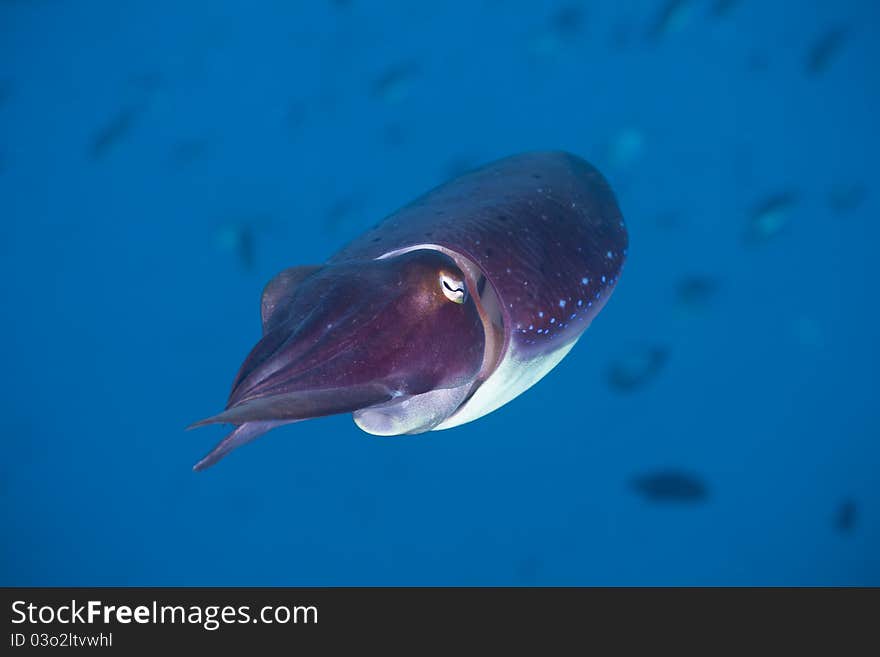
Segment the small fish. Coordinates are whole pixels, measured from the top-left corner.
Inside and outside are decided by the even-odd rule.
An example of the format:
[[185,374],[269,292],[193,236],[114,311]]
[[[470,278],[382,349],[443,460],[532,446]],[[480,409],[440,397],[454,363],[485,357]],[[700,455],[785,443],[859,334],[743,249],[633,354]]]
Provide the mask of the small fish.
[[648,30],[647,35],[647,39],[651,41],[658,41],[662,38],[669,35],[681,31],[690,20],[693,12],[693,6],[691,0],[666,0],[660,11]]
[[706,500],[709,494],[708,487],[700,477],[694,474],[679,470],[669,469],[654,472],[638,476],[632,479],[631,484],[636,493],[649,501],[663,503],[697,503]]
[[531,53],[540,57],[551,57],[556,55],[566,46],[566,42],[571,41],[580,34],[584,23],[584,11],[576,5],[567,5],[560,8],[550,17],[549,21],[533,34],[529,42],[529,49]]
[[231,252],[235,254],[242,268],[248,272],[252,271],[256,260],[255,237],[255,228],[252,222],[230,222],[221,226],[215,236],[215,243],[220,250]]
[[859,208],[867,198],[868,194],[868,190],[866,186],[858,183],[836,186],[829,192],[828,199],[829,208],[838,214],[849,213]]
[[574,5],[567,5],[558,9],[551,19],[551,29],[560,36],[566,38],[572,37],[578,34],[581,30],[585,22],[585,18],[584,13],[581,7]]
[[370,89],[370,96],[390,104],[396,104],[406,99],[410,92],[412,83],[418,73],[418,67],[412,62],[404,62],[388,69],[382,74],[375,78]]
[[837,26],[829,29],[814,41],[809,48],[805,60],[805,69],[808,75],[817,76],[824,72],[849,38],[849,29],[844,26]]
[[853,532],[857,524],[857,507],[855,502],[851,499],[845,499],[838,506],[835,513],[833,523],[834,527],[838,533],[845,534],[849,534]]
[[140,110],[133,107],[126,107],[121,110],[106,124],[96,133],[91,142],[90,151],[91,158],[96,160],[105,156],[110,149],[129,134],[135,123]]
[[239,234],[237,249],[239,260],[243,268],[247,271],[252,271],[254,266],[255,260],[254,232],[252,228],[248,226],[244,226]]
[[680,280],[676,289],[676,295],[678,303],[681,307],[689,309],[706,309],[716,295],[719,287],[717,280],[711,277],[699,275],[689,275]]
[[750,214],[745,234],[745,242],[752,244],[767,241],[782,232],[788,223],[791,210],[797,204],[798,198],[796,193],[791,190],[787,190],[768,196],[754,206]]
[[610,387],[620,392],[631,392],[645,385],[657,376],[664,366],[668,359],[668,348],[661,346],[651,346],[635,350],[623,358],[611,362],[606,371],[606,380]]

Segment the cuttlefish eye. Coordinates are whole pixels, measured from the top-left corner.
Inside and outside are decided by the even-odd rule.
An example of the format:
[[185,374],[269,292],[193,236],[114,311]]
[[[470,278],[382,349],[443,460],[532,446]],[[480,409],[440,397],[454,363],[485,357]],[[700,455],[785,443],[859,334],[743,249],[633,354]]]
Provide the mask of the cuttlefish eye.
[[450,274],[445,272],[441,272],[439,278],[440,287],[444,295],[450,300],[461,305],[465,302],[467,295],[466,286],[462,278]]

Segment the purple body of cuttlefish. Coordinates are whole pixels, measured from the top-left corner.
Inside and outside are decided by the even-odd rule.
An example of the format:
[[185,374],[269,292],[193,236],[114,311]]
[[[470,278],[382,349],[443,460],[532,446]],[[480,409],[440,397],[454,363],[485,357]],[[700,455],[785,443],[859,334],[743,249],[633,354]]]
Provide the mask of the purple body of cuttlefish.
[[619,279],[628,248],[628,234],[613,192],[602,175],[584,160],[564,152],[533,152],[505,158],[466,174],[431,191],[384,219],[322,265],[286,268],[267,284],[261,302],[263,336],[240,367],[224,412],[194,424],[231,423],[236,428],[194,467],[199,470],[214,464],[229,452],[280,425],[338,413],[352,413],[359,428],[376,435],[402,435],[449,428],[477,419],[511,401],[547,374],[570,350],[608,300]]

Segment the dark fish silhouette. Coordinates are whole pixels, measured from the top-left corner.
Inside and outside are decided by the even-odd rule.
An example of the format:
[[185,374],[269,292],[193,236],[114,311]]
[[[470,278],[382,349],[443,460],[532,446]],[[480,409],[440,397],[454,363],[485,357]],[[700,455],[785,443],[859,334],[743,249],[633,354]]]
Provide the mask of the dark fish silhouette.
[[109,150],[128,135],[133,127],[140,112],[140,108],[132,107],[126,107],[121,110],[106,124],[96,133],[91,142],[90,153],[92,159],[99,159],[105,156]]
[[776,236],[784,230],[788,223],[791,210],[797,203],[798,197],[794,191],[789,190],[775,193],[765,198],[754,206],[749,216],[744,238],[747,243],[754,244],[766,241]]
[[254,233],[252,227],[246,225],[242,227],[239,238],[237,252],[242,267],[247,271],[252,271],[256,260],[254,237]]
[[657,41],[673,33],[680,31],[687,23],[690,20],[693,9],[692,0],[666,0],[657,15],[654,21],[650,25],[646,35],[648,40],[653,41]]
[[809,48],[805,60],[805,71],[812,76],[817,76],[824,72],[845,44],[849,36],[849,28],[842,26],[837,26],[829,29],[814,41]]
[[419,67],[413,62],[403,62],[388,69],[373,80],[370,90],[371,97],[392,104],[403,100],[408,96],[411,85],[418,73]]
[[611,388],[620,392],[631,392],[642,387],[655,378],[668,360],[668,348],[656,345],[636,349],[624,357],[610,363],[606,371],[606,380]]
[[707,499],[709,494],[708,487],[700,477],[688,472],[670,469],[645,474],[633,478],[631,484],[636,493],[649,501],[661,503],[694,503],[701,502]]
[[574,4],[568,4],[560,7],[552,14],[547,22],[539,27],[531,36],[528,47],[532,54],[542,57],[556,56],[582,32],[585,21],[585,13],[581,7]]
[[577,35],[583,28],[585,21],[585,15],[583,9],[576,5],[565,5],[557,10],[551,20],[551,28],[562,37],[568,38]]
[[718,290],[718,281],[712,277],[697,275],[689,275],[680,280],[677,286],[676,292],[677,300],[680,306],[691,309],[704,309],[709,305],[715,296]]
[[256,262],[256,228],[260,221],[256,220],[242,221],[228,222],[221,226],[216,235],[217,246],[222,250],[234,253],[244,271],[249,272],[254,269]]
[[836,510],[833,522],[834,527],[837,532],[843,534],[849,534],[853,532],[856,527],[858,518],[858,510],[855,501],[851,499],[845,499],[840,504]]
[[391,436],[451,428],[477,419],[504,406],[540,380],[566,356],[609,299],[618,281],[628,248],[627,231],[614,195],[601,173],[580,158],[563,152],[535,152],[510,157],[490,164],[434,189],[386,218],[321,265],[286,268],[266,285],[261,301],[263,335],[238,372],[224,411],[193,426],[227,422],[237,428],[195,467],[200,470],[277,426],[333,414],[352,413],[356,424],[370,434]]

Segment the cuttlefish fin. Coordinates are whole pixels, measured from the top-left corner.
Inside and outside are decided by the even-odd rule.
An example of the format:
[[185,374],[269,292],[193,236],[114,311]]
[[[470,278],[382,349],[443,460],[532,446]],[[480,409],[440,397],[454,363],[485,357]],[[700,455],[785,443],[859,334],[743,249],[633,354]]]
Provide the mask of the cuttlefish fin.
[[203,458],[193,466],[193,471],[201,471],[215,464],[231,451],[256,439],[270,430],[280,425],[290,423],[289,421],[261,421],[247,422],[238,426],[224,439],[219,443]]
[[276,316],[276,311],[287,306],[284,302],[290,299],[301,282],[323,267],[319,266],[298,266],[288,268],[282,271],[270,280],[264,288],[261,300],[261,316],[264,335],[268,333],[281,318]]

